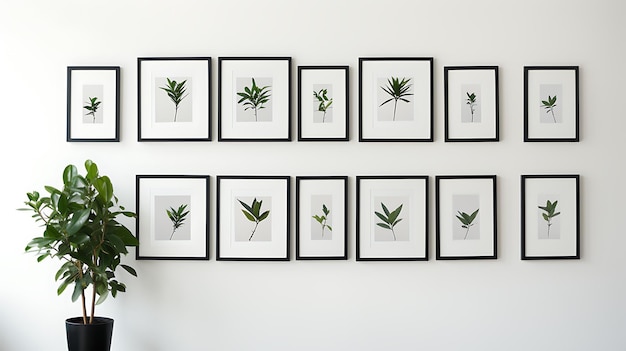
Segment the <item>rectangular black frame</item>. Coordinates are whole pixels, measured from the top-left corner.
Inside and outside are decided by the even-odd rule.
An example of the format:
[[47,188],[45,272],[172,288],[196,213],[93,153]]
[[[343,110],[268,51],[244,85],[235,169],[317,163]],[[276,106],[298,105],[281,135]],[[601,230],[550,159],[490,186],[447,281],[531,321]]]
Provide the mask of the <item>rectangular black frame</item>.
[[[118,142],[120,130],[120,66],[68,66],[67,71],[67,111],[66,142]],[[82,83],[90,83],[92,84],[81,84],[84,93],[88,86],[91,94],[96,90],[103,95],[98,102],[98,96],[87,95],[88,101],[73,99],[75,95],[73,82],[74,78],[82,78]],[[87,127],[83,131],[87,135],[74,135],[79,133],[76,129],[80,129],[79,123],[84,122],[83,110],[91,111],[85,115],[91,114],[93,118],[93,128]],[[109,112],[102,113],[109,105],[110,98],[114,99],[114,109],[107,108]],[[101,105],[100,123],[96,123],[98,109]],[[108,74],[113,76],[104,77]],[[90,72],[92,76],[87,76]],[[110,82],[111,78],[115,82]],[[95,85],[93,83],[100,83]]]
[[[489,259],[497,259],[497,198],[496,175],[447,175],[443,176],[436,176],[436,260]],[[487,229],[491,231],[485,240],[479,233],[478,240],[466,240],[473,224],[472,223],[478,215],[478,210],[482,208],[481,204],[489,205],[491,201],[491,212],[487,213]],[[486,197],[481,198],[480,194],[469,194],[465,190],[457,199],[457,203],[455,207],[455,193],[448,194],[442,183],[449,181],[464,181],[470,182],[481,181],[486,181],[486,184],[472,184],[473,191],[482,191]],[[458,225],[453,229],[441,219],[445,208],[450,211],[445,212],[459,221],[451,221]],[[465,236],[461,240],[458,231],[466,229]],[[470,205],[479,207],[475,212],[470,213],[474,207],[467,207]],[[460,211],[459,208],[470,208],[469,212]],[[443,229],[449,229],[444,239]],[[479,219],[479,221],[483,218],[484,210]],[[488,221],[491,215],[493,221]],[[457,242],[462,244],[456,246]],[[448,198],[450,194],[452,199]],[[455,228],[457,232],[455,237]]]
[[[580,174],[551,174],[549,175],[521,175],[521,260],[568,259],[580,259]],[[560,197],[553,202],[547,199],[544,206],[543,201],[538,204],[533,204],[533,210],[537,211],[537,216],[541,215],[542,219],[546,222],[546,237],[542,239],[542,235],[537,229],[537,239],[530,235],[530,229],[527,222],[533,219],[526,207],[532,202],[527,199],[528,193],[539,194],[529,182],[542,180],[554,187],[562,186],[560,191],[551,190],[552,197]],[[564,231],[565,238],[561,238],[560,233],[558,238],[550,237],[549,228],[557,223],[552,223],[552,217],[561,221],[564,217],[565,229],[569,225],[570,231]],[[551,247],[567,252],[567,254],[552,254],[546,253],[550,248],[540,244],[546,241],[569,239],[568,241],[563,240],[564,244],[560,243],[562,247],[557,247],[558,242]],[[573,189],[567,189],[571,184],[565,184],[568,180],[574,182]],[[533,249],[542,253],[530,253]],[[529,241],[536,239],[536,243],[529,243]],[[561,230],[561,222],[557,229]],[[575,194],[566,194],[573,191]],[[542,200],[548,197],[543,195]],[[575,213],[573,219],[571,212]],[[535,248],[530,247],[534,244]]]
[[[433,67],[433,57],[359,57],[359,142],[432,142],[434,126]],[[394,99],[394,105],[399,100],[410,103],[406,97],[402,96],[403,92],[403,82],[407,77],[394,76],[391,72],[406,71],[411,70],[414,75],[425,74],[419,82],[420,92],[425,96],[416,96],[423,102],[417,106],[426,106],[428,111],[420,114],[414,107],[409,117],[411,124],[407,126],[407,121],[395,121],[397,104],[392,110],[393,114],[392,123],[399,124],[391,128],[384,128],[384,133],[377,135],[368,135],[377,129],[372,115],[376,114],[365,107],[365,103],[371,104],[376,99],[375,105],[379,108]],[[385,72],[387,78],[391,74],[387,84],[393,84],[395,77],[398,91],[390,91],[398,97],[386,100],[380,106],[377,93],[365,88],[377,83],[371,82],[374,78],[364,72],[367,65],[379,66],[378,69]],[[404,92],[414,96],[415,88],[411,86],[407,89],[413,89]],[[424,67],[419,66],[425,62],[427,66],[424,73]],[[416,64],[416,67],[410,67],[410,63]],[[381,121],[377,123],[388,123],[391,121]],[[421,128],[425,124],[429,125],[425,128]],[[378,127],[379,133],[383,129]],[[382,92],[386,90],[381,86]],[[421,129],[425,129],[424,133]]]
[[[349,88],[349,66],[298,66],[298,141],[349,141],[349,107],[350,103]],[[320,99],[318,107],[318,111],[323,112],[325,117],[327,108],[333,108],[337,106],[337,100],[346,107],[336,115],[340,116],[343,112],[344,123],[331,123],[326,130],[321,130],[317,133],[328,133],[327,136],[309,136],[316,133],[309,132],[306,128],[309,124],[314,125],[319,123],[303,123],[306,119],[302,116],[309,116],[303,110],[303,104],[308,106],[308,102],[303,97],[303,81],[307,71],[315,72],[316,71],[335,71],[339,74],[343,74],[343,78],[332,77],[334,80],[329,77],[325,79],[321,79],[321,83],[334,87],[333,83],[345,85],[343,91],[331,91],[331,98],[320,94],[315,98]],[[335,130],[339,127],[343,127],[343,133],[338,134]],[[336,104],[334,106],[326,105],[321,105],[327,101]],[[337,94],[341,98],[336,100]],[[313,112],[310,119],[314,119]],[[319,106],[324,106],[323,110]],[[327,97],[329,100],[323,100]]]
[[[200,175],[136,175],[136,208],[137,212],[136,225],[136,234],[139,244],[136,248],[136,260],[209,260],[210,194],[210,176]],[[181,228],[189,229],[187,242],[176,241],[176,244],[169,245],[162,242],[171,241],[176,231]],[[160,234],[155,231],[163,232],[163,223],[166,217],[170,220],[172,227],[172,232],[160,233],[166,237],[169,235],[169,239],[157,238]],[[153,208],[166,210],[162,214],[162,221],[153,218],[154,214],[149,211]],[[204,231],[203,235],[197,236],[189,227],[195,225],[197,231],[200,227]],[[142,194],[141,189],[144,184],[150,190]],[[201,211],[199,216],[192,212],[199,207]],[[150,216],[148,222],[144,221],[144,216],[147,212]],[[181,203],[182,198],[188,198],[188,203]],[[203,197],[205,199],[194,200],[193,196]],[[148,252],[142,252],[147,245]],[[148,234],[142,229],[150,229]],[[174,218],[170,212],[177,213]],[[153,206],[142,206],[146,203]],[[184,222],[190,217],[190,221]],[[181,209],[182,204],[186,206]],[[180,203],[179,207],[175,206]]]
[[[218,57],[218,141],[291,141],[291,57]],[[270,87],[269,92],[272,104],[272,110],[269,121],[258,121],[256,111],[264,108],[263,103],[257,102],[256,106],[261,106],[254,109],[255,120],[244,123],[256,123],[254,127],[248,129],[236,124],[235,117],[232,116],[237,114],[237,106],[243,102],[244,98],[241,94],[245,94],[247,89],[253,90],[255,85],[257,86],[257,99],[261,99],[265,87]],[[249,89],[245,84],[243,91],[239,91],[235,85],[233,95],[233,82],[225,79],[224,75],[231,76],[237,72],[245,72],[244,76],[252,78],[252,85]],[[264,86],[262,81],[257,85],[251,70],[262,75],[256,79],[272,79],[273,86]],[[233,68],[230,75],[225,74],[225,65],[229,63],[242,67]],[[275,108],[273,104],[276,97],[283,102]],[[235,111],[232,111],[233,101],[237,101]],[[275,120],[274,108],[278,111],[276,115],[281,118]],[[275,67],[271,65],[277,65],[286,64],[286,67]],[[246,112],[250,107],[243,107],[245,103],[241,106]],[[274,84],[274,78],[278,78],[278,84]],[[248,68],[246,64],[252,65]]]
[[[427,261],[429,257],[429,180],[429,176],[399,175],[389,176],[357,176],[356,181],[356,261]],[[362,219],[366,217],[362,214],[367,210],[362,207],[362,195],[364,183],[369,181],[382,182],[381,189],[371,184],[365,191],[372,196],[376,194],[379,198],[386,198],[396,202],[402,197],[410,197],[405,187],[390,184],[400,181],[423,181],[423,188],[417,189],[415,195],[423,195],[422,204],[416,200],[412,202],[418,210],[413,214],[414,208],[409,207],[409,215],[415,216],[411,222],[416,229],[422,231],[416,234],[410,234],[411,224],[409,224],[409,237],[406,241],[411,242],[411,235],[416,239],[423,235],[423,253],[419,252],[419,248],[410,255],[396,251],[406,250],[406,246],[411,251],[415,249],[406,244],[404,248],[392,248],[391,251],[395,250],[395,253],[385,253],[389,247],[382,247],[371,249],[369,254],[361,251],[361,243],[367,243],[366,237],[362,238],[363,232]],[[396,242],[396,235],[393,229],[403,218],[399,218],[404,208],[404,201],[397,208],[388,209],[389,203],[384,207],[381,199],[381,208],[375,207],[376,211],[370,208],[371,214],[370,219],[377,217],[374,221],[392,221],[391,225],[384,222],[375,223],[379,227],[392,231],[393,237],[393,242]],[[365,219],[370,228],[376,229],[372,222]],[[370,240],[377,233],[369,231]],[[421,221],[423,222],[423,229],[416,225]],[[403,225],[408,225],[405,220]],[[397,210],[397,214],[393,215]],[[370,206],[372,201],[369,201]],[[381,217],[386,217],[386,220]]]
[[[580,137],[579,126],[579,66],[524,66],[524,142],[578,142]],[[547,115],[551,111],[555,126],[547,127],[552,124],[541,120],[541,112],[537,113],[542,107]],[[544,82],[539,87],[534,84],[534,78],[530,76],[543,71],[544,77],[538,80]],[[565,95],[566,104],[557,96],[559,91]],[[549,106],[560,107],[557,111],[558,118],[554,113],[554,109]],[[574,77],[567,77],[567,71],[571,71]],[[541,94],[543,86],[547,96]],[[541,124],[546,131],[539,131]],[[568,113],[559,111],[565,109]],[[553,97],[555,101],[548,101]],[[531,97],[533,102],[531,107]]]
[[[211,141],[212,108],[211,99],[211,57],[138,57],[137,62],[138,88],[137,92],[138,120],[138,142],[161,142],[176,141],[180,142]],[[161,101],[167,100],[166,95],[174,105],[174,120],[170,123],[159,119],[163,119],[163,113],[157,117],[157,104],[162,107]],[[183,115],[188,121],[177,121],[179,106],[184,103]],[[161,74],[166,71],[171,74],[159,77],[149,74],[141,75],[145,69],[150,74],[152,69]],[[143,95],[142,90],[148,91],[153,89],[162,94],[158,96],[154,93],[154,100],[151,93]],[[185,99],[189,93],[189,87],[191,87],[192,99]],[[156,87],[158,77],[164,86]],[[190,78],[194,78],[189,86],[185,86]],[[170,76],[172,81],[170,86]],[[175,95],[180,93],[180,97]]]
[[[348,256],[348,176],[296,176],[296,260],[346,260]],[[343,226],[337,226],[336,215],[335,206],[328,209],[324,203],[322,207],[330,213],[324,214],[315,219],[322,225],[322,233],[325,228],[324,225],[330,226],[327,221],[328,217],[335,216],[331,220],[332,227],[329,227],[333,234],[339,230],[343,231],[343,235],[334,238],[327,243],[330,245],[317,245],[320,250],[317,254],[308,254],[300,247],[308,241],[301,239],[301,235],[306,231],[300,229],[303,222],[301,219],[301,212],[308,206],[302,206],[301,201],[304,196],[301,196],[304,191],[302,184],[310,181],[313,182],[318,181],[321,183],[327,182],[331,183],[336,182],[344,184],[340,186],[335,185],[335,190],[339,189],[343,194],[334,194],[342,198],[344,206],[340,206],[342,215],[339,221],[343,221]],[[336,254],[336,246],[343,246],[339,254]],[[316,249],[307,249],[314,252]],[[332,241],[340,243],[337,245]],[[322,250],[329,252],[325,254]],[[332,197],[332,193],[327,196]]]
[[[228,176],[217,176],[216,233],[216,259],[222,261],[290,261],[290,176],[258,176],[230,175]],[[236,230],[237,224],[233,214],[238,212],[223,209],[226,204],[232,209],[233,200],[225,197],[239,191],[249,198],[245,202],[251,209],[246,208],[240,199],[236,199],[242,204],[238,208],[244,221],[256,222],[247,241],[252,242],[253,235],[258,234],[256,231],[259,223],[268,218],[273,219],[273,212],[269,212],[266,216],[262,203],[258,205],[258,210],[255,209],[255,202],[259,203],[266,200],[261,199],[257,202],[257,198],[268,197],[268,193],[279,196],[283,196],[284,218],[278,218],[278,225],[284,233],[280,233],[276,245],[271,246],[271,244],[249,248],[242,245],[233,248],[232,243],[236,241],[246,242],[246,240],[237,240],[237,234],[230,231]],[[221,242],[231,243],[226,254]],[[270,205],[272,210],[280,208],[281,202],[277,205],[272,202]],[[226,184],[231,181],[240,182],[240,187]],[[271,240],[273,235],[271,222],[270,224],[269,235]],[[269,250],[265,253],[258,253],[259,248]],[[251,213],[250,209],[255,210],[259,213]],[[243,239],[248,237],[247,230]],[[223,229],[229,233],[222,233]],[[223,235],[228,237],[222,239]],[[236,228],[231,228],[232,224]],[[266,235],[268,230],[264,230]]]
[[[499,141],[499,95],[498,66],[446,66],[444,69],[444,106],[445,142],[495,142]],[[457,96],[449,90],[455,81],[449,76],[466,71],[467,75],[474,73],[473,79],[465,82],[474,85],[478,85],[481,90],[488,90],[489,94],[478,94],[466,92],[467,96],[460,96],[464,101],[466,105],[470,105],[470,109],[472,117],[471,123],[473,124],[474,104],[479,103],[482,124],[482,115],[486,110],[485,116],[489,118],[490,123],[489,128],[483,128],[479,125],[467,136],[463,136],[456,134],[452,131],[466,124],[463,120],[463,112],[459,114],[457,109],[450,104],[451,100],[450,96]],[[485,100],[487,101],[485,108],[482,105]],[[492,78],[490,72],[494,72]]]

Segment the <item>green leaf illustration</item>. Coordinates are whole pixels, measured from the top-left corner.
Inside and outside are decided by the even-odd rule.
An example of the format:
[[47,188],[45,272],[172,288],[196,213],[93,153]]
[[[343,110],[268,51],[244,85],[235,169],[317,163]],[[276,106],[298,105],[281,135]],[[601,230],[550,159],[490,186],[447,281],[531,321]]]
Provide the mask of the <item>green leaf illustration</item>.
[[557,95],[553,96],[553,97],[549,95],[547,100],[542,100],[542,106],[546,111],[546,113],[551,113],[552,117],[553,117],[554,123],[557,123],[554,112],[554,108],[558,105],[556,103],[557,99]]
[[390,230],[392,233],[394,241],[397,239],[394,228],[396,224],[398,224],[404,218],[398,218],[404,204],[402,204],[394,210],[390,212],[383,202],[381,202],[381,206],[383,210],[384,214],[376,211],[374,213],[382,222],[375,223],[381,227]]
[[330,231],[332,231],[332,227],[328,225],[327,226],[327,221],[330,214],[330,211],[324,203],[322,206],[322,211],[323,215],[317,215],[311,216],[320,224],[321,228],[321,236],[324,237],[326,227]]
[[238,101],[238,104],[242,104],[245,112],[249,109],[253,109],[255,118],[255,121],[258,121],[258,110],[265,108],[264,104],[268,103],[271,95],[270,92],[270,86],[266,86],[262,87],[257,86],[254,78],[252,78],[252,87],[244,87],[244,92],[236,92],[241,97]]
[[327,89],[322,89],[318,92],[313,92],[314,97],[318,100],[319,104],[317,110],[324,113],[323,114],[322,123],[324,123],[326,114],[333,102],[333,98],[328,98],[327,93],[328,95],[328,93]]
[[396,77],[389,78],[386,86],[381,86],[382,90],[390,96],[390,98],[379,105],[379,108],[389,102],[394,101],[394,108],[393,121],[395,121],[398,100],[408,103],[411,101],[405,97],[413,95],[410,91],[412,84],[410,84],[411,78],[401,78]]
[[89,102],[85,103],[89,104],[82,107],[88,111],[86,114],[88,116],[92,115],[94,124],[96,121],[96,117],[95,115],[102,101],[98,101],[98,97],[89,97]]
[[159,87],[164,91],[165,91],[170,99],[175,105],[175,109],[174,122],[176,122],[177,118],[177,114],[180,104],[183,100],[189,94],[186,94],[186,84],[187,80],[180,82],[166,78],[168,83],[165,87]]
[[242,201],[238,199],[239,203],[245,208],[241,210],[245,217],[250,221],[255,223],[255,225],[248,240],[251,241],[257,229],[259,223],[266,219],[270,213],[270,209],[262,213],[260,212],[262,207],[262,200],[258,201],[254,197],[252,204],[249,205]]
[[170,236],[170,241],[177,229],[183,225],[187,215],[189,214],[189,211],[185,211],[188,205],[184,204],[179,206],[176,210],[171,207],[166,211],[168,217],[172,223],[172,228],[173,228],[172,232]]
[[461,227],[465,229],[466,229],[466,234],[465,232],[464,240],[467,239],[468,234],[470,229],[475,223],[473,223],[479,211],[479,209],[475,210],[471,215],[464,212],[458,211],[457,210],[458,214],[457,213],[456,218],[462,223]]
[[547,233],[548,239],[550,236],[550,228],[552,225],[552,219],[557,216],[561,214],[561,212],[556,212],[556,208],[559,200],[552,202],[548,199],[545,206],[538,206],[538,208],[545,212],[541,214],[543,218],[547,223]]
[[471,94],[468,92],[466,92],[467,97],[466,102],[467,105],[469,105],[471,114],[471,120],[472,124],[474,122],[474,118],[475,108],[477,103],[476,98],[477,98],[476,94],[472,92]]

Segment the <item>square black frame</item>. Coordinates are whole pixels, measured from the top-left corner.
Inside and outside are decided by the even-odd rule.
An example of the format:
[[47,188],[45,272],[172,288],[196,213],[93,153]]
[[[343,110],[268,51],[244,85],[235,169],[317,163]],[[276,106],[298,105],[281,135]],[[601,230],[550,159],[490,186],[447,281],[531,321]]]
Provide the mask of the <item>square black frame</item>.
[[[211,141],[212,107],[211,96],[212,92],[211,79],[212,81],[211,57],[138,57],[137,62],[137,73],[138,83],[137,94],[138,121],[137,140],[141,142],[196,142]],[[193,97],[191,105],[192,123],[186,128],[179,126],[180,131],[176,131],[171,134],[150,127],[154,124],[143,120],[152,117],[152,109],[157,110],[151,96],[146,98],[149,106],[144,106],[144,98],[142,91],[148,84],[148,89],[152,88],[152,80],[148,78],[148,82],[142,78],[142,71],[157,67],[146,67],[152,65],[158,65],[159,63],[177,65],[177,67],[168,69],[177,71],[176,75],[181,74],[191,74],[191,64],[194,64],[193,70],[206,70],[206,78],[197,72],[193,72],[192,78],[205,80],[204,84],[191,85],[201,90],[206,89],[206,95],[192,91]],[[193,116],[194,110],[199,111],[193,120]],[[178,114],[178,104],[176,104],[175,114]],[[183,97],[179,104],[185,101]],[[145,134],[154,134],[149,137]],[[163,93],[170,95],[167,91]],[[164,69],[159,66],[159,70]],[[203,116],[198,116],[201,112]],[[184,67],[186,62],[188,66]],[[145,127],[146,131],[142,132]],[[155,121],[154,125],[158,125]]]
[[[434,98],[433,57],[359,57],[359,142],[433,142],[434,120]],[[421,77],[420,84],[421,90],[427,90],[428,97],[419,96],[428,110],[425,116],[416,116],[425,119],[428,125],[425,136],[407,134],[403,136],[394,136],[393,133],[409,131],[415,134],[415,129],[419,129],[420,125],[416,122],[411,128],[407,128],[406,125],[397,127],[391,132],[387,131],[383,134],[390,134],[388,135],[368,136],[369,129],[377,129],[369,126],[369,122],[373,122],[373,117],[368,115],[374,113],[368,109],[365,111],[365,99],[369,98],[368,103],[371,103],[372,95],[375,95],[370,91],[365,91],[365,80],[372,78],[364,73],[366,65],[383,66],[380,70],[385,70],[385,64],[389,64],[387,71],[408,70],[410,68],[402,67],[411,63],[418,65],[411,68],[414,74],[425,73],[426,77]],[[426,63],[428,67],[425,72],[416,72],[419,70],[423,70],[422,63]],[[397,78],[401,85],[400,77],[393,77],[393,74],[390,78]],[[413,118],[417,112],[413,110]],[[368,127],[363,126],[368,122]]]

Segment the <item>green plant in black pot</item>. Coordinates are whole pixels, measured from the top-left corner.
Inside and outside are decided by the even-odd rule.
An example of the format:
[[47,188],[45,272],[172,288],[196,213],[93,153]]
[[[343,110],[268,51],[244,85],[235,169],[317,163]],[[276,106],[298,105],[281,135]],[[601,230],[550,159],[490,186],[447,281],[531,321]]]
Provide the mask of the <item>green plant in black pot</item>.
[[[62,173],[63,185],[61,189],[45,185],[46,196],[36,191],[27,193],[26,208],[22,209],[33,213],[34,220],[43,226],[43,235],[32,239],[26,247],[26,251],[37,254],[37,261],[41,262],[48,258],[61,260],[61,265],[54,278],[61,283],[56,291],[59,295],[71,286],[73,302],[81,299],[82,317],[68,319],[67,322],[84,325],[101,325],[104,320],[111,320],[109,335],[112,330],[112,319],[95,317],[95,305],[101,303],[109,296],[116,297],[117,293],[126,291],[126,286],[116,279],[116,269],[120,267],[135,277],[137,272],[131,267],[121,263],[121,256],[128,253],[127,247],[136,246],[138,242],[129,229],[117,220],[118,216],[137,217],[134,212],[128,211],[118,204],[111,181],[108,176],[100,175],[97,165],[88,159],[85,163],[86,175],[80,175],[75,165],[68,165]],[[87,313],[87,294],[91,294],[90,309]],[[97,350],[90,344],[84,344],[92,351]],[[68,323],[68,345],[70,342],[70,332]]]

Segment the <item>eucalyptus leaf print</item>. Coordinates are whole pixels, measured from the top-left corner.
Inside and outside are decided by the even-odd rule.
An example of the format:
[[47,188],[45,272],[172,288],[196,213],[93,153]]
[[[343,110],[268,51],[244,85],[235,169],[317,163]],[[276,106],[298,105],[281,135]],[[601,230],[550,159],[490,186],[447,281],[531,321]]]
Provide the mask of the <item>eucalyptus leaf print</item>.
[[381,88],[389,97],[388,99],[382,102],[379,106],[380,107],[388,103],[393,101],[394,105],[392,122],[396,120],[396,116],[398,101],[409,103],[410,101],[407,97],[414,95],[411,93],[412,83],[410,78],[389,77],[385,86],[381,86]]
[[318,103],[317,110],[318,111],[323,113],[322,122],[322,123],[326,123],[325,122],[326,115],[329,109],[330,109],[333,102],[333,97],[329,98],[328,95],[328,89],[320,89],[318,92],[314,91],[313,92],[314,97],[316,98]]
[[322,214],[320,215],[315,214],[317,215],[311,216],[320,224],[321,230],[321,236],[324,237],[325,232],[325,228],[332,232],[332,227],[328,224],[328,220],[330,215],[330,211],[324,203],[322,206]]
[[245,86],[243,91],[236,93],[240,98],[237,103],[242,105],[244,107],[244,111],[252,110],[254,114],[254,120],[258,122],[258,114],[259,110],[264,109],[266,104],[270,101],[271,96],[270,91],[271,91],[270,86],[257,86],[255,78],[251,78],[251,86]]
[[169,239],[172,240],[175,233],[184,223],[189,212],[190,211],[186,210],[188,205],[182,203],[176,210],[172,207],[166,210],[167,215],[170,220],[172,224],[172,231]]
[[180,82],[167,78],[167,85],[163,87],[158,87],[167,93],[167,95],[175,106],[175,111],[173,121],[176,122],[179,108],[179,106],[184,99],[188,96],[187,91],[187,86],[186,88],[187,79]]
[[466,229],[465,233],[464,240],[466,240],[469,233],[471,227],[474,226],[474,221],[479,213],[479,209],[476,209],[475,211],[470,214],[461,211],[457,211],[457,213],[456,218],[460,221],[462,229]]
[[539,209],[543,211],[541,214],[547,226],[547,237],[550,238],[550,230],[553,223],[553,219],[557,216],[561,214],[561,212],[557,212],[556,207],[557,209],[558,202],[557,200],[553,201],[547,200],[545,206],[538,206]]
[[375,223],[380,227],[390,230],[393,236],[393,240],[396,241],[397,237],[394,228],[399,222],[403,220],[403,218],[398,218],[402,210],[403,204],[400,204],[394,211],[389,211],[386,205],[381,201],[381,205],[383,213],[376,211],[374,213],[382,222]]
[[257,229],[259,224],[269,216],[271,210],[261,211],[263,200],[259,201],[255,198],[254,198],[251,204],[247,204],[244,202],[238,199],[243,208],[241,210],[246,219],[250,221],[255,223],[250,235],[247,241],[251,241]]
[[92,116],[92,119],[93,123],[96,123],[96,113],[99,107],[100,107],[101,101],[98,101],[98,97],[88,97],[89,100],[83,108],[88,111],[85,116]]

